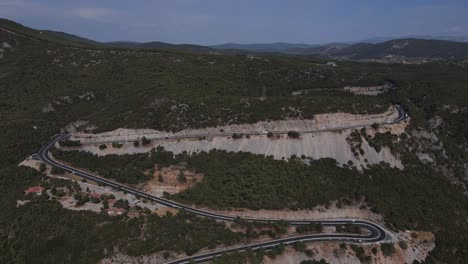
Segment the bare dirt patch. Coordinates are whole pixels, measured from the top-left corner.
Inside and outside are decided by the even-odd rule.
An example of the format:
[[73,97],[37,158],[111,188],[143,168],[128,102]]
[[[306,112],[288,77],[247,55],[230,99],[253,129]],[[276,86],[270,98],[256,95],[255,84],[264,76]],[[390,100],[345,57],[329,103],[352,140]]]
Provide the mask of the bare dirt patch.
[[[120,129],[99,134],[88,134],[80,132],[72,133],[72,140],[80,140],[84,145],[76,149],[88,151],[98,155],[144,153],[158,146],[162,146],[167,150],[178,154],[184,152],[194,153],[216,149],[237,152],[241,151],[264,155],[271,155],[276,159],[289,159],[292,155],[308,157],[315,160],[323,158],[334,158],[340,165],[349,164],[359,169],[382,162],[388,163],[391,167],[404,168],[398,157],[391,153],[390,149],[384,147],[378,152],[364,139],[362,146],[363,153],[357,155],[352,152],[352,148],[346,139],[354,129],[348,128],[355,126],[368,126],[374,123],[384,123],[397,117],[394,107],[384,113],[371,115],[356,115],[341,113],[316,115],[313,120],[287,120],[238,125],[191,130],[186,130],[174,133],[145,129],[134,130],[128,129]],[[254,132],[265,132],[268,131],[279,132],[300,131],[300,138],[292,139],[284,134],[269,138],[266,134],[262,135],[243,136],[234,140],[230,135]],[[376,132],[382,133],[388,131],[395,134],[402,134],[407,123],[382,125],[377,129],[367,128],[368,135],[372,135]],[[144,138],[153,139],[151,143],[145,146],[134,146],[132,142]],[[113,147],[109,142],[106,149],[99,149],[99,145],[111,141],[119,141],[125,143],[118,147]],[[198,138],[168,139],[164,137],[175,136],[186,136],[189,135],[205,135]],[[221,130],[226,136],[219,136]],[[335,129],[334,131],[324,131],[322,130]]]
[[[334,159],[341,165],[352,163],[352,165],[359,169],[365,168],[369,165],[378,164],[381,162],[388,163],[391,167],[404,168],[398,156],[393,155],[388,147],[383,147],[378,153],[374,148],[369,145],[368,140],[363,138],[362,149],[365,153],[357,155],[352,152],[352,147],[347,139],[354,129],[346,129],[340,131],[311,133],[301,134],[299,139],[290,139],[287,135],[283,135],[273,138],[269,138],[265,135],[258,135],[236,139],[225,137],[215,137],[204,140],[194,139],[185,139],[153,140],[151,144],[135,147],[132,143],[124,144],[119,148],[113,148],[109,146],[103,150],[99,149],[99,145],[85,145],[74,149],[87,151],[98,155],[143,153],[151,151],[151,149],[161,146],[175,154],[179,154],[185,151],[189,153],[196,153],[216,149],[237,152],[250,152],[250,153],[270,156],[271,154],[276,160],[289,159],[293,154],[299,157],[304,156],[316,160],[323,158],[330,158]],[[398,134],[404,130],[404,124],[381,126],[377,131],[382,133],[387,131]],[[369,135],[373,135],[376,131],[371,128],[367,129]]]
[[156,214],[161,217],[167,215],[165,214],[172,213],[170,214],[174,215],[178,214],[179,210],[174,208],[164,207],[162,207],[156,211],[155,210],[155,214]]
[[[327,263],[334,264],[348,263],[351,264],[359,264],[363,263],[358,258],[355,253],[351,248],[351,244],[345,243],[346,247],[340,247],[340,243],[336,242],[324,242],[320,243],[307,243],[307,249],[313,252],[313,256],[308,256],[304,253],[295,251],[292,247],[287,247],[284,253],[274,259],[267,257],[264,258],[264,264],[295,264],[307,260],[316,260],[325,259]],[[406,249],[401,248],[398,243],[394,243],[395,251],[391,256],[384,256],[379,244],[357,244],[358,247],[362,247],[365,253],[363,254],[371,257],[371,261],[366,263],[388,264],[399,263],[412,263],[416,260],[422,262],[427,256],[430,251],[434,248],[435,244],[434,240],[426,242],[418,241],[409,241],[406,237],[399,241],[404,241],[408,244]],[[372,253],[373,248],[377,249],[376,254]],[[433,236],[432,233],[428,233],[427,236]]]
[[387,121],[391,121],[398,117],[398,113],[393,106],[385,112],[379,114],[357,115],[346,113],[321,114],[315,115],[313,119],[300,120],[294,119],[290,120],[268,121],[263,121],[253,124],[242,124],[225,126],[209,127],[201,129],[193,129],[183,130],[175,133],[163,131],[159,131],[150,129],[118,129],[111,131],[97,134],[93,134],[80,132],[72,133],[71,140],[80,140],[83,144],[110,142],[114,141],[125,142],[132,142],[136,140],[141,140],[144,136],[149,139],[162,138],[172,136],[201,135],[219,134],[220,131],[228,134],[237,133],[243,133],[267,131],[277,132],[286,131],[313,131],[325,129],[338,129],[353,126],[369,126],[375,123],[384,123]]
[[182,257],[181,255],[173,252],[169,252],[169,258],[167,259],[164,258],[164,252],[159,252],[153,254],[135,257],[136,256],[129,256],[121,253],[117,253],[109,257],[102,259],[99,264],[135,264],[153,264],[166,263],[170,259],[174,259],[178,257]]
[[137,187],[144,191],[149,192],[153,194],[161,197],[166,192],[170,194],[174,194],[182,191],[194,185],[198,182],[201,182],[203,178],[203,174],[199,173],[186,169],[186,163],[182,163],[180,164],[167,167],[161,167],[156,164],[154,168],[153,178],[149,181]]
[[379,86],[363,87],[355,86],[357,87],[349,86],[344,87],[344,90],[352,93],[356,95],[363,95],[374,96],[385,93],[386,92],[390,90],[392,86],[390,84],[386,83],[386,84]]
[[31,156],[25,159],[25,160],[18,164],[18,166],[23,166],[32,168],[38,171],[40,171],[39,167],[42,162],[40,161],[34,160]]
[[373,222],[380,223],[384,222],[382,216],[371,211],[364,202],[361,202],[350,205],[338,207],[336,201],[327,206],[318,206],[312,209],[304,210],[297,210],[295,211],[286,209],[284,210],[260,210],[240,209],[242,208],[227,210],[216,210],[206,209],[208,210],[225,215],[238,216],[245,218],[254,218],[298,220],[312,219],[316,220],[333,219],[343,219],[348,218],[368,220]]

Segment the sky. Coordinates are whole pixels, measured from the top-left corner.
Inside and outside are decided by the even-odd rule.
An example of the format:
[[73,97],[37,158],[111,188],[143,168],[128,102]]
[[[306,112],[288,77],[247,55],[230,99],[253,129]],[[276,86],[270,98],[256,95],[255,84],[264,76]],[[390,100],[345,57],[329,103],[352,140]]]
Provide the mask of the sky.
[[305,0],[144,0],[82,0],[78,1],[58,0],[0,0],[0,17],[10,19],[33,28],[61,31],[100,41],[128,40],[141,42],[152,41],[160,41],[174,43],[189,43],[205,45],[220,44],[229,42],[244,43],[262,43],[283,42],[316,44],[347,41],[356,41],[376,37],[402,37],[412,35],[453,36],[468,36],[468,0]]

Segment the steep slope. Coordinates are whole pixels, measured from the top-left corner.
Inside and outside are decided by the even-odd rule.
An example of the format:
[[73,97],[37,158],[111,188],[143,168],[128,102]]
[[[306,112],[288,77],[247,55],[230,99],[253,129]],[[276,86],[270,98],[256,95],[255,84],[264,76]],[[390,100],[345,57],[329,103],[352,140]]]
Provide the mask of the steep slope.
[[85,38],[75,35],[64,32],[61,32],[49,30],[40,30],[40,32],[55,36],[61,39],[66,39],[71,41],[71,42],[88,44],[97,45],[103,45],[103,43],[89,39]]
[[1,18],[0,19],[0,29],[7,32],[40,41],[56,44],[68,46],[87,47],[94,47],[100,44],[99,43],[83,38],[73,35],[65,33],[46,30],[38,30],[27,27],[13,21]]

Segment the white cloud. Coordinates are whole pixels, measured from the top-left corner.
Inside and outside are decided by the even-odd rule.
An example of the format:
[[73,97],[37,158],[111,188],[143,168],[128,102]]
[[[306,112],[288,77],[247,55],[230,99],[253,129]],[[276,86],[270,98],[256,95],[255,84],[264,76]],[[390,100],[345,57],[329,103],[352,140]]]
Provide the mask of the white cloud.
[[51,9],[47,7],[27,1],[15,0],[14,1],[8,0],[0,0],[0,16],[11,17],[24,17],[34,15],[38,15],[42,14],[46,15],[51,13]]
[[461,26],[457,25],[458,26],[454,26],[449,29],[449,32],[454,33],[456,33],[462,31],[463,28]]
[[0,2],[0,6],[5,7],[25,7],[27,4],[25,2],[21,1],[2,0]]
[[109,22],[119,14],[114,10],[110,8],[96,8],[88,7],[86,8],[74,8],[72,12],[74,15],[84,19],[99,21],[104,22]]

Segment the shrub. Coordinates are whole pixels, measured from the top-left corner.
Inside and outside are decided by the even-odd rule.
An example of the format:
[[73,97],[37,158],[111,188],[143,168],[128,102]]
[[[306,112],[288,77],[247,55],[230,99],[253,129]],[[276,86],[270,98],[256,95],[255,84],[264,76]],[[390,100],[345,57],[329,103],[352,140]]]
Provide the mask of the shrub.
[[243,137],[243,134],[241,134],[233,133],[232,138],[235,139],[239,139]]
[[116,142],[112,143],[112,147],[115,148],[120,148],[124,145],[123,144],[119,143],[114,143]]
[[151,143],[151,140],[150,140],[145,137],[143,137],[142,140],[142,145],[147,145]]
[[351,245],[351,249],[355,252],[357,258],[362,262],[366,262],[370,261],[370,256],[366,256],[365,253],[364,249],[362,247],[355,245]]
[[303,252],[306,250],[306,245],[302,242],[297,242],[293,244],[293,246],[296,251]]
[[269,257],[274,258],[279,255],[280,255],[284,252],[285,248],[284,244],[280,244],[274,247],[267,253]]
[[177,180],[181,183],[185,183],[187,180],[184,173],[182,172],[181,171],[178,175]]
[[400,248],[404,250],[406,250],[408,247],[407,243],[404,241],[399,241],[398,243]]
[[308,248],[305,252],[306,256],[311,257],[312,257],[316,254],[315,253],[313,250],[309,249]]
[[395,253],[395,248],[393,243],[382,243],[381,245],[381,249],[384,256],[390,256]]
[[62,147],[76,147],[81,146],[81,141],[77,140],[62,140],[64,141],[59,141],[59,145]]
[[322,224],[319,222],[311,222],[310,224],[306,225],[304,225],[296,227],[296,232],[300,233],[313,232],[321,232],[323,228]]
[[120,199],[118,200],[114,203],[114,207],[119,208],[125,209],[129,209],[130,207],[128,201],[129,200],[124,199]]
[[64,174],[65,171],[61,168],[57,167],[53,167],[51,170],[51,173],[54,174]]
[[298,138],[300,137],[300,133],[296,131],[290,131],[287,133],[288,137],[293,138]]
[[44,163],[41,163],[39,167],[39,171],[41,172],[45,172],[47,167],[46,166]]
[[103,150],[107,148],[107,145],[105,144],[101,144],[99,147],[100,150]]

